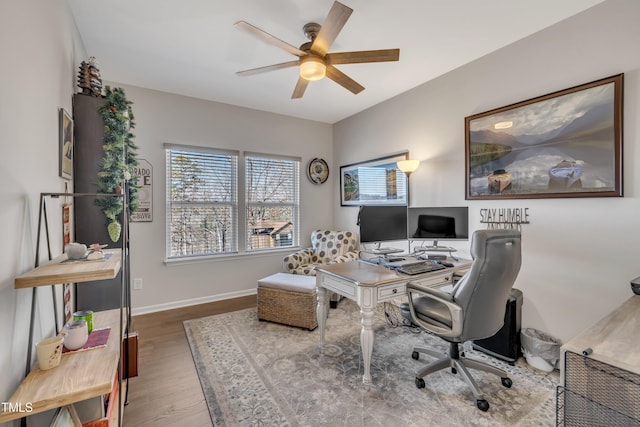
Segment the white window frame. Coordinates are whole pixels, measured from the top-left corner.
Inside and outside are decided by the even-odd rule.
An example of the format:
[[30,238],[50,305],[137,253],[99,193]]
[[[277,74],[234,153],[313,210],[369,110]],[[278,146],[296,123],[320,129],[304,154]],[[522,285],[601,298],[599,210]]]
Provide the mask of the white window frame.
[[243,246],[246,252],[272,251],[282,249],[289,249],[299,246],[299,228],[300,209],[299,205],[300,195],[300,167],[301,159],[297,157],[285,156],[261,153],[245,152],[242,157],[245,170],[242,175],[246,179],[246,169],[247,163],[251,158],[268,160],[271,159],[279,161],[292,162],[294,167],[292,171],[292,188],[293,194],[291,200],[287,202],[248,202],[249,194],[248,183],[244,182],[244,195],[245,205],[242,211],[244,215],[244,236],[249,237],[249,225],[246,213],[250,204],[254,206],[274,207],[278,206],[289,207],[292,211],[292,220],[291,237],[292,243],[290,246],[267,248],[259,248],[249,249],[249,242],[245,242]]
[[[300,190],[300,169],[301,159],[296,157],[250,152],[245,152],[205,147],[171,144],[164,144],[166,160],[166,189],[165,193],[166,209],[166,223],[165,227],[166,235],[166,262],[193,260],[202,260],[253,255],[277,252],[289,252],[299,246]],[[192,255],[171,255],[171,230],[172,210],[171,191],[171,150],[180,150],[186,152],[220,154],[236,156],[236,166],[233,170],[232,185],[235,185],[235,202],[234,207],[235,213],[233,221],[235,243],[231,244],[233,251],[217,252]],[[292,246],[263,248],[248,250],[248,224],[246,216],[247,208],[247,189],[245,165],[248,157],[267,158],[296,162],[294,178],[294,196],[291,205],[293,209]],[[274,205],[282,205],[281,202]]]

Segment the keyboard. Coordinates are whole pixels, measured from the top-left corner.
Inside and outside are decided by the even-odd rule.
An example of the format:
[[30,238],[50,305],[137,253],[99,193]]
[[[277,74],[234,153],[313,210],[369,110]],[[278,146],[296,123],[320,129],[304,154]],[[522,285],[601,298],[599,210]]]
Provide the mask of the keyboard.
[[409,275],[413,275],[435,271],[440,270],[445,268],[445,266],[439,264],[435,264],[430,262],[417,262],[403,265],[397,268],[397,271]]

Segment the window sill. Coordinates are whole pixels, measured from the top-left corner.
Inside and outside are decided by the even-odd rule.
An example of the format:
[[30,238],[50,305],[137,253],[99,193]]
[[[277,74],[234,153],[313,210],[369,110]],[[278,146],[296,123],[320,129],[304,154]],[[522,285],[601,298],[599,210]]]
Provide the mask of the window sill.
[[301,247],[297,246],[295,247],[289,247],[284,249],[263,251],[248,252],[228,254],[185,257],[179,258],[165,258],[164,264],[168,266],[172,266],[188,264],[201,263],[216,262],[233,261],[245,259],[252,259],[261,257],[284,256],[291,254],[301,249]]

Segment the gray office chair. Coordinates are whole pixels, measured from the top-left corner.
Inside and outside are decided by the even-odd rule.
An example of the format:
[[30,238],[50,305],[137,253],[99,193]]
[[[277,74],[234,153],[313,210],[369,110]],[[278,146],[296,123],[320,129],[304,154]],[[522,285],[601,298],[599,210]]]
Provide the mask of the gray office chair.
[[471,254],[473,261],[469,271],[455,284],[450,294],[436,288],[421,287],[418,283],[410,282],[407,286],[410,312],[414,323],[424,330],[442,338],[450,343],[449,354],[443,354],[434,350],[420,347],[413,348],[412,358],[419,359],[419,352],[440,358],[416,372],[415,384],[419,388],[425,388],[423,376],[450,367],[454,374],[458,373],[471,389],[476,399],[477,407],[484,412],[490,407],[467,368],[480,370],[500,376],[503,385],[510,389],[512,382],[505,371],[488,364],[464,357],[464,353],[460,354],[459,345],[467,341],[491,337],[503,327],[507,300],[521,265],[521,239],[520,232],[515,230],[481,230],[473,233],[471,244]]

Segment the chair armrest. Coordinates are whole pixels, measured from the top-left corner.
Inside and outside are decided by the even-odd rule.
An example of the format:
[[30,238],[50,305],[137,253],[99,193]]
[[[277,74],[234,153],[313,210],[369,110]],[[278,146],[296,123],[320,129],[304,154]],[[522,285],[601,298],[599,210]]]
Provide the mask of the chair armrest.
[[329,264],[340,263],[351,261],[360,259],[359,258],[359,252],[357,251],[350,251],[330,261]]
[[[458,337],[462,333],[463,321],[463,312],[461,307],[455,303],[451,294],[440,290],[437,288],[430,288],[424,287],[410,281],[407,285],[407,292],[409,299],[409,307],[413,321],[425,330],[444,337]],[[441,304],[448,309],[452,320],[451,328],[437,325],[423,321],[416,316],[415,309],[413,303],[413,298],[416,294]]]
[[305,248],[289,255],[284,258],[283,263],[285,272],[291,271],[296,269],[301,266],[307,265],[312,263],[313,252],[313,248]]

